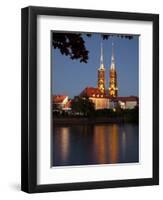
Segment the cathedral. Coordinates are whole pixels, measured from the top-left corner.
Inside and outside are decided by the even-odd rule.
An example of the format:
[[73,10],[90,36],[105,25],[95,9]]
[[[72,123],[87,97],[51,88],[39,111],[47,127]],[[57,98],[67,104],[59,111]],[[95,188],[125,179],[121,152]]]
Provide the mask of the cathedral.
[[102,93],[106,95],[107,94],[109,95],[107,96],[113,97],[117,97],[118,95],[117,78],[116,68],[115,64],[114,51],[114,45],[112,42],[112,50],[111,63],[109,73],[109,81],[110,79],[108,90],[106,86],[105,75],[106,77],[105,71],[105,67],[103,61],[103,48],[101,43],[101,51],[100,62],[100,66],[98,70],[98,84],[97,86],[98,88],[101,92]]
[[[138,97],[135,96],[121,97],[118,96],[118,90],[117,75],[115,58],[114,51],[114,45],[112,42],[112,48],[111,63],[109,67],[109,74],[106,73],[106,69],[104,65],[103,54],[103,47],[101,43],[100,65],[98,69],[97,82],[97,86],[96,88],[92,87],[87,87],[81,92],[80,96],[83,97],[87,96],[94,103],[96,111],[98,109],[115,109],[118,104],[122,109],[132,109],[136,106],[138,106]],[[106,78],[107,74],[109,77],[109,84],[106,84]]]

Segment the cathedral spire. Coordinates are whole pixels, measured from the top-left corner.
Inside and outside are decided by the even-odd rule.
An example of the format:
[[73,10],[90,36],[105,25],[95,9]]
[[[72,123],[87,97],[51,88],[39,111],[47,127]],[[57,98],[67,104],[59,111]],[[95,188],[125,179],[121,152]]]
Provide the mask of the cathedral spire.
[[114,50],[114,43],[112,41],[112,50],[111,63],[110,69],[114,69],[115,71],[115,63]]
[[100,61],[100,65],[103,64],[103,46],[101,41],[101,54]]
[[105,69],[103,61],[103,50],[102,41],[101,43],[101,48],[100,63],[100,67],[98,69],[98,81],[97,86],[101,93],[104,94],[105,94]]
[[101,41],[101,50],[100,63],[100,69],[104,69],[103,56],[103,46]]
[[117,75],[115,65],[114,49],[114,43],[112,43],[112,53],[111,60],[110,71],[110,75],[109,79],[110,77],[109,86],[109,93],[110,97],[117,97],[118,95],[117,79]]

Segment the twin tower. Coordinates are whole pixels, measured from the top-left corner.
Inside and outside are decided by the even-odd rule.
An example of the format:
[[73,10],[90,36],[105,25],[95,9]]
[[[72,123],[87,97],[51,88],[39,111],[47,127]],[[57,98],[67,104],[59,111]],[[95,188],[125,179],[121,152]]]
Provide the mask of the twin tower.
[[112,42],[112,50],[111,63],[109,73],[109,86],[107,89],[106,84],[105,71],[105,67],[103,61],[103,51],[102,42],[101,45],[101,51],[100,62],[100,66],[98,70],[98,88],[102,94],[107,95],[109,95],[109,97],[117,97],[118,95],[117,78],[116,68],[115,66],[114,49],[114,45]]

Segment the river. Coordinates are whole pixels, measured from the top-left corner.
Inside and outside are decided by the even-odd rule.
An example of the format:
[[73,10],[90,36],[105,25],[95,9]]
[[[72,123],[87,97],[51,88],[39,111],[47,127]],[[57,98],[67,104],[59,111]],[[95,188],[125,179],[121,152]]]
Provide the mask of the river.
[[122,163],[128,163],[139,162],[139,129],[137,124],[128,124],[119,123],[115,124],[111,124],[89,125],[83,125],[61,126],[54,126],[52,136],[52,166],[61,166],[84,165],[109,164]]

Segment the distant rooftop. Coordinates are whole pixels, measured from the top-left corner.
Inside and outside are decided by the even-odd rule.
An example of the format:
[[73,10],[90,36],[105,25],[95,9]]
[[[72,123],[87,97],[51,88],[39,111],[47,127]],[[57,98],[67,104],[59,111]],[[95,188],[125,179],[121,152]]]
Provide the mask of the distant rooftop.
[[65,95],[55,95],[51,98],[54,98],[51,100],[55,103],[61,103],[67,98],[69,97]]
[[103,98],[107,96],[105,94],[101,92],[99,88],[90,87],[86,87],[80,94],[80,96],[95,97]]
[[108,93],[107,92],[107,91],[104,93],[101,92],[99,88],[90,87],[86,87],[80,94],[79,96],[85,96],[93,98],[107,98],[111,100],[112,101],[124,101],[122,102],[131,101],[137,101],[138,103],[138,97],[136,96],[128,96],[110,97]]

